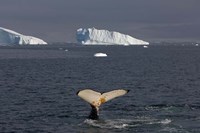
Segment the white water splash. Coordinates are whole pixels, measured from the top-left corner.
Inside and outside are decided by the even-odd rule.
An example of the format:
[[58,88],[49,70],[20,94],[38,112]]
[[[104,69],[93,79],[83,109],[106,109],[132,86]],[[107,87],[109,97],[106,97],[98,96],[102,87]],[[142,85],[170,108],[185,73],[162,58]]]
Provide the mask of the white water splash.
[[87,119],[83,122],[88,125],[100,128],[113,129],[121,129],[133,127],[137,127],[141,126],[159,124],[166,125],[172,122],[170,121],[172,120],[168,119],[160,120],[152,118],[146,117],[135,117],[137,118],[129,119],[118,119],[102,120],[93,120]]
[[126,127],[130,125],[127,124],[119,121],[111,120],[107,120],[103,121],[91,120],[87,119],[83,122],[85,123],[92,126],[100,128],[113,129],[113,128],[117,129],[121,129]]
[[166,120],[163,120],[159,123],[166,125],[172,122],[172,120],[168,119],[164,119]]

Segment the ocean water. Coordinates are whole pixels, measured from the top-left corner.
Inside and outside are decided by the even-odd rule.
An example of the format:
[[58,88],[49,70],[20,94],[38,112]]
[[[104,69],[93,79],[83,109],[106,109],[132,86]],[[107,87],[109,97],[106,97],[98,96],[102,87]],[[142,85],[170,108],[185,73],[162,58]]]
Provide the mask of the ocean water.
[[[32,46],[10,47],[0,47],[0,132],[3,133],[88,133],[113,133],[117,132],[132,133],[200,133],[200,47],[190,46],[151,46],[147,48],[140,46],[90,46],[52,45],[50,46]],[[100,109],[100,121],[86,119],[90,112],[90,106],[76,95],[77,90],[90,88],[100,92],[104,92],[121,88],[131,90],[128,94],[122,97],[117,98],[102,105]],[[109,56],[102,58],[92,56],[99,52],[105,53]]]

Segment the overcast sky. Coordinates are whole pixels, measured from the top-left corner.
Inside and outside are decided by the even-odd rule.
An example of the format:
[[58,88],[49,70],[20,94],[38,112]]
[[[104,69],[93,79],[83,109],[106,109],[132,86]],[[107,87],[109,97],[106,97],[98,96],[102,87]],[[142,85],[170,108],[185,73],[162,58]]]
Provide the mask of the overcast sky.
[[0,0],[0,27],[7,28],[23,34],[35,36],[49,42],[74,42],[76,29],[83,27],[83,28],[94,27],[100,29],[108,29],[108,30],[121,32],[146,41],[155,41],[160,40],[164,41],[168,40],[195,41],[200,41],[200,0]]

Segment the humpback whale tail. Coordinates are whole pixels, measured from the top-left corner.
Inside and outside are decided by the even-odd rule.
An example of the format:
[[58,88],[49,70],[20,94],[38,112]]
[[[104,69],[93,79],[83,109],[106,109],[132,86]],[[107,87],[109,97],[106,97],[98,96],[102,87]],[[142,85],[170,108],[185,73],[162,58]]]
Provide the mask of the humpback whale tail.
[[78,96],[90,104],[92,108],[91,112],[89,116],[89,119],[92,119],[97,120],[98,119],[99,111],[99,107],[104,103],[117,97],[122,96],[129,92],[129,90],[120,89],[111,91],[110,92],[102,93],[97,92],[90,89],[83,89],[85,90],[78,91],[77,94]]

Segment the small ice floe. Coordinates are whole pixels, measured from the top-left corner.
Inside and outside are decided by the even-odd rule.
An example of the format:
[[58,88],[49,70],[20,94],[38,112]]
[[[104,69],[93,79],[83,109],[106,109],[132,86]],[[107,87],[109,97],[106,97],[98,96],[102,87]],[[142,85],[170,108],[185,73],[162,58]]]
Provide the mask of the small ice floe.
[[166,120],[162,120],[160,123],[165,125],[170,123],[173,122],[169,119],[164,119]]
[[199,44],[195,44],[195,46],[199,46]]
[[148,46],[146,45],[144,45],[143,48],[148,48]]
[[69,49],[59,48],[59,50],[62,50],[67,52],[68,50]]
[[107,57],[107,54],[105,53],[96,53],[95,52],[94,57]]

